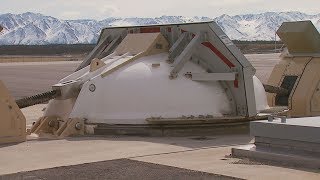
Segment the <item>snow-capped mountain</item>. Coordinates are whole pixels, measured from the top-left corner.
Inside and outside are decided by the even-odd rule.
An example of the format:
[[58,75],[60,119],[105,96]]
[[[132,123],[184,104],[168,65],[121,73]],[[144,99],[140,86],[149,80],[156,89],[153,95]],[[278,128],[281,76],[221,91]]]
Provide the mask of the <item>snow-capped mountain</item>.
[[146,25],[153,24],[183,23],[188,22],[197,22],[215,20],[231,39],[238,40],[274,40],[274,34],[276,29],[280,26],[282,22],[289,21],[311,20],[315,24],[318,29],[320,29],[320,14],[314,15],[310,15],[299,12],[279,12],[281,13],[270,12],[259,14],[251,14],[231,16],[225,15],[216,18],[202,17],[165,16],[153,18],[115,18],[111,17],[101,21],[91,20],[61,20],[53,17],[27,12],[29,13],[17,14],[4,14],[0,15],[0,24],[4,27],[4,31],[0,35],[0,44],[4,45],[23,44],[31,45],[52,44],[67,44],[90,43],[96,43],[99,35],[102,28],[113,26]]
[[253,14],[239,15],[233,16],[223,15],[214,19],[218,24],[231,39],[240,40],[274,40],[276,31],[280,26],[283,22],[294,21],[298,21],[311,20],[318,30],[320,30],[320,14],[314,15],[309,15],[304,13],[298,12],[282,12],[278,13],[272,12],[268,12],[260,14]]

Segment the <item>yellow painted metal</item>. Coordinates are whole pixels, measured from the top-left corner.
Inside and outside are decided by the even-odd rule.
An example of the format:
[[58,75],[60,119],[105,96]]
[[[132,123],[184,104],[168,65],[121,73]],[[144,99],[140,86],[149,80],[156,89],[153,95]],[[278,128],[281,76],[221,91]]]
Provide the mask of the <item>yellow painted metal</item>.
[[[278,35],[288,48],[289,54],[284,52],[281,57],[281,61],[274,68],[267,84],[279,87],[283,84],[283,81],[286,76],[296,76],[297,79],[288,98],[288,105],[289,109],[288,115],[292,117],[319,116],[320,114],[320,60],[319,56],[320,50],[320,35],[314,26],[310,21],[304,21],[300,22],[293,22],[283,23],[277,32]],[[267,96],[269,105],[274,107],[276,104],[276,94],[268,94]]]
[[168,52],[169,50],[169,45],[167,41],[163,36],[161,33],[148,33],[146,34],[128,34],[117,48],[115,51],[117,55],[122,55],[128,53],[133,54],[134,56],[130,58],[124,60],[120,63],[109,66],[103,74],[101,74],[101,77],[105,77],[122,67],[136,60],[145,56],[148,56],[161,53],[164,52]]
[[[292,90],[288,100],[288,106],[290,110],[288,113],[291,117],[295,117],[316,116],[320,115],[320,58],[304,57],[295,57],[293,58],[283,58],[279,64],[275,66],[269,79],[268,84],[275,86],[280,87],[282,83],[285,76],[298,76],[297,80]],[[276,106],[275,100],[276,94],[272,94],[268,93],[267,98],[270,106]]]
[[84,135],[84,127],[85,129],[84,121],[76,118],[77,119],[70,119],[63,123],[60,127],[55,133],[56,136],[60,138],[64,138],[66,137],[80,135]]
[[313,116],[317,116],[320,115],[320,111],[316,111],[312,111],[312,102],[313,102],[315,106],[313,108],[314,110],[318,108],[317,107],[315,99],[319,99],[317,91],[317,89],[320,79],[320,58],[311,58],[313,59],[309,62],[305,68],[304,72],[300,79],[298,84],[292,96],[292,108],[289,114],[293,117]]
[[50,117],[43,117],[39,118],[37,122],[33,125],[31,129],[31,133],[34,133],[39,135],[44,134],[53,134],[58,130],[59,126],[59,117],[52,116]]
[[0,144],[9,143],[15,143],[22,142],[26,140],[26,120],[23,114],[15,102],[15,101],[10,95],[8,91],[2,82],[1,80],[0,82]]
[[283,23],[277,32],[277,33],[281,39],[286,45],[290,54],[305,53],[320,53],[320,34],[312,23],[311,21],[301,21],[299,22],[287,22]]
[[[292,58],[283,58],[273,69],[273,70],[269,78],[268,83],[268,84],[276,87],[280,87],[283,79],[283,75],[286,70],[288,65],[290,62]],[[276,94],[271,93],[267,93],[267,98],[269,106],[273,107],[274,105],[275,107],[275,100]]]
[[85,126],[84,125],[84,121],[80,119],[70,119],[64,120],[59,117],[53,116],[48,116],[46,117],[42,117],[38,119],[38,120],[33,126],[30,131],[30,133],[38,134],[40,137],[55,138],[64,138],[70,136],[80,135],[84,135],[84,130]]
[[106,65],[104,62],[99,59],[96,58],[92,60],[90,66],[90,72],[96,71],[96,70],[101,68],[102,67]]

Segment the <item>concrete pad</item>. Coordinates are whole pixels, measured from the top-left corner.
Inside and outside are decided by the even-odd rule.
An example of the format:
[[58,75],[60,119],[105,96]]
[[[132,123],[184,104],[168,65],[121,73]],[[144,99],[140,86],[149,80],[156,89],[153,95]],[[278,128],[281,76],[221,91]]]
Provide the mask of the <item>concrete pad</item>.
[[189,169],[197,171],[201,171],[205,172],[231,176],[234,177],[248,179],[290,179],[290,180],[297,179],[320,179],[320,174],[315,172],[309,172],[305,171],[265,165],[258,165],[236,164],[237,159],[231,159],[225,158],[226,154],[230,153],[230,147],[218,147],[220,148],[200,149],[202,150],[184,152],[171,154],[167,154],[155,156],[141,157],[131,159],[147,162]]
[[248,136],[228,136],[226,137],[211,137],[204,141],[200,141],[191,137],[187,138],[155,138],[133,137],[110,137],[106,138],[102,137],[85,137],[71,138],[60,140],[34,140],[15,145],[5,146],[0,147],[0,174],[5,174],[49,168],[62,166],[66,166],[86,163],[125,158],[129,158],[151,156],[157,154],[177,153],[180,152],[220,146],[239,145],[247,144],[252,139]]
[[211,173],[247,179],[320,179],[320,174],[299,170],[263,165],[251,165],[235,163],[239,159],[226,158],[225,156],[230,154],[232,147],[249,143],[252,138],[246,135],[240,136],[226,136],[204,137],[162,138],[128,137],[87,137],[71,138],[63,140],[35,140],[15,145],[5,146],[0,147],[0,157],[1,161],[0,168],[0,174],[6,174],[65,166],[119,159],[126,158],[146,162]]

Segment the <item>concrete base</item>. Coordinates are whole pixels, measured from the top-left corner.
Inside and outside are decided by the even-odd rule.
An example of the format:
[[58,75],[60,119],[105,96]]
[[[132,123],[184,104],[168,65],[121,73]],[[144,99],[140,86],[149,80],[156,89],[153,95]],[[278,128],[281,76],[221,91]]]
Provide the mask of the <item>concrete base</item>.
[[101,124],[97,125],[94,129],[94,135],[119,135],[142,136],[160,137],[167,136],[177,137],[188,136],[202,136],[228,134],[249,134],[249,122],[240,122],[242,123],[222,124],[200,124],[202,123],[196,124],[152,124],[122,125],[115,125]]
[[247,158],[262,162],[264,162],[267,164],[273,164],[277,165],[284,166],[303,168],[320,169],[320,156],[317,155],[304,152],[291,150],[286,150],[279,148],[264,148],[256,147],[256,146],[252,144],[253,145],[249,145],[233,148],[232,149],[232,155],[233,157],[242,158]]
[[250,123],[250,135],[257,137],[262,137],[278,139],[282,139],[314,143],[320,144],[320,117],[307,117],[305,118],[299,118],[287,119],[285,123],[281,123],[280,119],[277,119],[271,122],[267,121],[258,121]]
[[242,157],[269,162],[276,163],[287,166],[296,166],[304,168],[309,168],[320,169],[320,121],[319,117],[311,117],[307,118],[286,119],[286,122],[282,122],[278,119],[273,121],[258,121],[250,123],[250,134],[255,137],[254,145],[245,146],[232,149],[232,155],[236,157]]

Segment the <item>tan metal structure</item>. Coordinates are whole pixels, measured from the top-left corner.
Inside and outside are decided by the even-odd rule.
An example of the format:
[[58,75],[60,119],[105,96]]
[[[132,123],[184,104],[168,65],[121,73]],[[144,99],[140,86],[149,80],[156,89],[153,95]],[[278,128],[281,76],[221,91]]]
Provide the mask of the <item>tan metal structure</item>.
[[[10,96],[9,92],[6,88],[1,80],[0,81],[0,134],[0,144],[11,143],[15,143],[22,142],[26,140],[26,120],[23,114],[16,103],[14,99]],[[3,28],[0,24],[0,33],[3,29]]]
[[283,88],[288,90],[290,94],[286,95],[268,94],[268,102],[270,106],[288,106],[289,110],[288,115],[292,117],[317,116],[320,115],[320,38],[320,34],[314,26],[311,21],[304,21],[300,22],[287,22],[282,24],[277,33],[288,48],[281,54],[281,61],[274,68],[269,79],[268,84],[274,86]]
[[9,143],[13,143],[22,142],[26,140],[26,120],[23,114],[17,105],[14,100],[9,94],[8,90],[5,87],[1,80],[0,83],[0,125],[0,144]]

